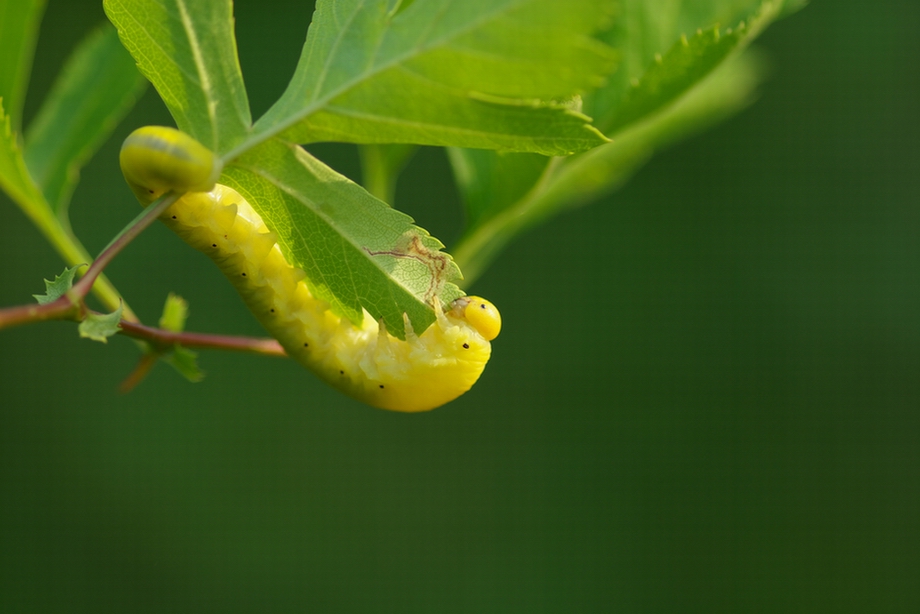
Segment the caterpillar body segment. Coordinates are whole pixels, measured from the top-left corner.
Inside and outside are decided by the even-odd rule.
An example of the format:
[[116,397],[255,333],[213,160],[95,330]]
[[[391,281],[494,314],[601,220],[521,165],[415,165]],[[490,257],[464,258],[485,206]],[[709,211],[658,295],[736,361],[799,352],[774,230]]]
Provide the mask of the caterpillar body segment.
[[[333,386],[355,398],[379,408],[408,412],[427,411],[450,401],[467,391],[478,379],[491,355],[491,340],[498,334],[501,319],[493,304],[476,296],[457,299],[446,311],[435,298],[436,322],[417,335],[406,317],[406,340],[393,336],[366,311],[360,327],[332,312],[328,303],[311,294],[304,272],[287,261],[266,223],[238,192],[218,183],[207,191],[189,192],[164,211],[161,219],[187,243],[211,257],[232,283],[261,324],[276,338],[290,355]],[[164,171],[134,168],[138,165],[159,164],[160,155],[144,158],[133,133],[127,141],[135,151],[121,157],[123,171],[130,184],[139,178],[172,174],[190,179],[196,186],[206,184],[210,177],[200,183],[201,169],[183,174],[171,159]],[[141,185],[143,203],[152,192],[191,190],[187,185],[157,186],[151,188]],[[166,129],[169,143],[179,142],[170,129]]]

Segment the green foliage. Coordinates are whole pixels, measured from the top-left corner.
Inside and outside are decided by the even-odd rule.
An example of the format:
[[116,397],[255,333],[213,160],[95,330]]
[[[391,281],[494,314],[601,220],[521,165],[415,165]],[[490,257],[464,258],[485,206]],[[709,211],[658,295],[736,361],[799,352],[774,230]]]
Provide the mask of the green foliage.
[[[506,244],[524,230],[569,207],[588,201],[623,184],[655,151],[741,109],[750,102],[762,71],[756,56],[739,55],[755,36],[784,12],[783,1],[681,3],[633,0],[624,2],[618,25],[603,34],[604,39],[623,50],[624,68],[604,86],[584,96],[584,106],[612,141],[574,157],[540,162],[519,154],[509,156],[493,152],[452,152],[451,159],[469,222],[458,245],[452,250],[467,279],[476,279]],[[744,15],[743,19],[724,30],[707,21],[716,15]],[[668,51],[655,49],[654,43],[677,38]],[[686,37],[677,28],[692,25],[697,33]],[[504,189],[491,189],[492,178],[500,178]]]
[[[221,155],[225,169],[221,180],[241,192],[275,232],[286,257],[306,272],[311,289],[341,314],[357,322],[365,310],[401,337],[405,313],[418,331],[433,322],[432,300],[449,301],[460,295],[460,270],[436,239],[390,206],[399,172],[418,144],[447,146],[464,203],[467,224],[454,253],[470,284],[506,244],[529,226],[622,184],[654,151],[735,112],[751,101],[761,70],[755,55],[740,53],[765,26],[804,3],[799,0],[700,0],[689,4],[667,0],[465,0],[319,0],[297,67],[284,94],[253,124],[237,54],[231,0],[191,3],[178,0],[104,0],[105,11],[139,68],[158,90],[179,127]],[[13,111],[0,117],[0,183],[72,261],[82,252],[68,230],[66,208],[79,168],[138,92],[132,69],[107,31],[92,36],[74,55],[30,130],[23,158],[18,135],[19,110],[41,4],[0,0],[4,31],[17,32],[0,44],[0,58],[16,68],[0,83]],[[361,144],[367,191],[308,154],[300,145],[327,140]]]
[[[566,99],[599,84],[614,65],[614,52],[589,35],[610,16],[609,0],[580,0],[564,5],[547,0],[453,3],[437,0],[417,1],[405,6],[391,2],[320,1],[293,79],[280,99],[252,128],[232,35],[229,1],[190,7],[176,0],[105,0],[106,11],[143,72],[163,96],[179,127],[224,155],[224,180],[243,194],[277,234],[280,245],[292,262],[306,271],[311,289],[341,314],[357,322],[365,309],[402,337],[405,313],[418,331],[434,322],[433,298],[448,302],[463,293],[455,284],[461,274],[437,239],[295,145],[326,139],[360,143],[398,143],[460,145],[563,155],[607,142]],[[457,70],[444,71],[445,62]]]
[[67,268],[59,275],[57,275],[53,281],[45,280],[46,292],[42,295],[32,295],[40,305],[44,305],[53,302],[67,293],[72,288],[74,279],[76,272],[82,265],[78,265],[73,267]]
[[[634,3],[633,12],[645,13],[646,36],[634,37],[615,29],[604,35],[614,43],[625,38],[631,65],[621,75],[593,93],[588,103],[598,125],[609,135],[648,116],[674,100],[699,83],[725,60],[729,55],[743,47],[779,14],[783,2],[771,0],[763,1],[737,0],[733,2],[696,2],[669,13],[664,11],[653,16],[646,14],[655,3]],[[640,43],[650,40],[660,41],[660,47],[647,48]],[[673,30],[675,24],[682,24],[683,30]],[[729,20],[724,28],[720,19]]]
[[[0,135],[0,184],[31,218],[54,217],[67,227],[66,208],[80,168],[114,127],[136,97],[142,84],[129,57],[119,45],[113,28],[105,27],[87,37],[72,55],[30,128],[24,149],[17,128],[21,122],[19,98],[22,92],[0,90],[0,96],[7,111],[0,108],[0,121],[4,125]],[[31,54],[23,54],[17,59],[20,68],[31,65]],[[23,84],[3,83],[2,87],[23,88]],[[20,28],[37,27],[37,23],[19,23]],[[17,24],[5,24],[5,30]],[[19,17],[35,17],[20,13]],[[3,7],[13,3],[8,0]]]
[[614,112],[624,98],[654,64],[657,56],[663,55],[683,37],[690,37],[698,30],[711,30],[718,25],[727,26],[736,24],[758,10],[763,0],[695,0],[691,2],[676,2],[672,0],[621,0],[619,13],[611,28],[602,34],[602,39],[620,51],[622,58],[621,68],[614,73],[605,85],[592,93],[591,100],[586,101],[587,112],[594,117],[597,125],[604,125],[607,115]]
[[123,308],[120,305],[116,310],[111,313],[105,314],[90,314],[81,322],[78,328],[81,337],[104,343],[107,343],[108,338],[118,333],[120,329],[119,324],[121,320]]
[[281,135],[298,144],[324,140],[360,143],[404,143],[474,147],[564,155],[600,144],[605,141],[588,123],[588,118],[550,100],[568,98],[598,84],[614,67],[612,50],[589,36],[607,16],[611,3],[606,0],[574,0],[564,3],[553,0],[470,0],[462,3],[445,0],[420,0],[401,10],[393,0],[319,2],[294,78],[281,98],[256,124],[256,134]]
[[718,27],[704,31],[700,30],[692,38],[683,37],[664,56],[658,55],[655,62],[636,85],[626,95],[621,103],[605,123],[609,132],[615,132],[662,108],[676,99],[699,82],[721,63],[738,45],[745,35],[747,29],[743,23],[734,30],[729,29],[724,35]]

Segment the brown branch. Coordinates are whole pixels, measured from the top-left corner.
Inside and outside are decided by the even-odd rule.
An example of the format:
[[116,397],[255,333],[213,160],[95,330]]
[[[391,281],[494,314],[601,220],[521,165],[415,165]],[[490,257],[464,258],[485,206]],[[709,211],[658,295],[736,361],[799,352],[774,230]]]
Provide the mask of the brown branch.
[[177,344],[190,349],[209,349],[245,352],[268,356],[287,357],[286,353],[279,343],[273,339],[244,337],[190,332],[177,332],[160,329],[133,322],[124,321],[120,322],[121,333],[127,336],[148,341],[158,348],[167,348]]
[[0,309],[0,329],[36,322],[55,320],[69,320],[81,321],[84,315],[82,298],[73,297],[69,292],[54,301],[43,305],[35,304],[30,304],[3,309]]

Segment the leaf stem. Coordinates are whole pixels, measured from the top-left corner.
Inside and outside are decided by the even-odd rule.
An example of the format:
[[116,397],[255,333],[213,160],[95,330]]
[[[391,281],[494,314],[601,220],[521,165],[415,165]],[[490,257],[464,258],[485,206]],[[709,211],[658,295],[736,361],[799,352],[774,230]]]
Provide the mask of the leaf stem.
[[92,287],[94,282],[108,264],[132,241],[144,230],[152,224],[166,208],[173,204],[181,195],[173,192],[169,192],[155,204],[148,207],[139,214],[112,240],[93,262],[87,271],[74,286],[72,290],[81,300],[87,295]]
[[59,320],[72,319],[79,322],[82,318],[81,301],[75,302],[69,293],[54,301],[43,305],[35,304],[23,305],[4,309],[0,309],[0,329],[25,324],[53,320]]

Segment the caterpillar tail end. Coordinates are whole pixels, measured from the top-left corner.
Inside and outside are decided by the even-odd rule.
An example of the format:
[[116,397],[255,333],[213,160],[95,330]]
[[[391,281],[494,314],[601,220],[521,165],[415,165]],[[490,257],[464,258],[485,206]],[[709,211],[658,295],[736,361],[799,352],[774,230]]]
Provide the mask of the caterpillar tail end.
[[133,131],[123,143],[119,158],[122,171],[128,184],[140,202],[146,206],[170,190],[181,192],[207,192],[214,188],[222,170],[222,162],[218,156],[190,136],[176,129],[162,126],[146,126]]

